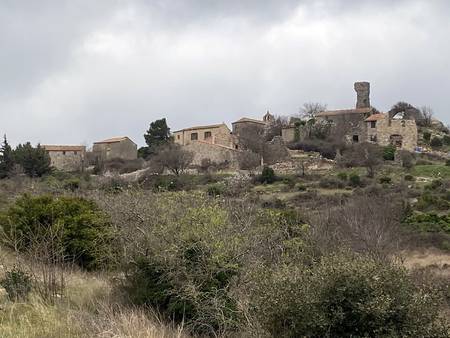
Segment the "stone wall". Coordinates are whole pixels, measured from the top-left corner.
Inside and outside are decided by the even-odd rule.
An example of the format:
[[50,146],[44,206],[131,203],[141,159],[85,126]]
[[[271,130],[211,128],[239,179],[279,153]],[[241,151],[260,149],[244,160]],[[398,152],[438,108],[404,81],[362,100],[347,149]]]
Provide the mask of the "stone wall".
[[83,171],[85,164],[85,151],[48,151],[51,161],[51,166],[59,170],[66,171],[70,172]]
[[239,151],[232,148],[200,141],[196,141],[184,146],[184,149],[193,153],[194,157],[192,164],[195,165],[201,165],[202,160],[208,159],[212,162],[219,164],[228,163],[230,168],[237,169],[238,167],[238,162],[237,158]]
[[94,157],[100,160],[105,161],[118,158],[126,160],[133,160],[137,159],[137,145],[130,140],[126,139],[119,142],[105,143],[98,143],[94,144],[93,149]]
[[288,150],[285,145],[281,136],[275,136],[272,141],[266,143],[264,149],[264,163],[271,164],[287,160],[290,156]]
[[[401,136],[402,142],[401,149],[409,151],[414,151],[417,146],[418,138],[418,131],[416,122],[413,120],[395,120],[389,119],[387,114],[383,119],[376,121],[376,128],[370,128],[370,124],[369,122],[368,135],[368,141],[374,143],[374,142],[382,146],[386,146],[392,144],[392,137]],[[376,137],[376,141],[373,141],[374,137]]]
[[[184,129],[173,133],[174,138],[174,142],[183,146],[188,145],[194,142],[200,141],[209,143],[222,145],[228,147],[234,147],[234,139],[231,134],[231,130],[224,124],[220,125],[216,125],[203,127]],[[192,134],[197,134],[197,140],[192,140]]]

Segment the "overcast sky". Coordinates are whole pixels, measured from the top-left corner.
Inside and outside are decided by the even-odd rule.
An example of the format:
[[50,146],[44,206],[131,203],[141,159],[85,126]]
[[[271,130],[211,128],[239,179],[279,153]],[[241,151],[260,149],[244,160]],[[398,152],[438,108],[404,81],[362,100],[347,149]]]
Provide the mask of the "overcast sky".
[[244,116],[260,118],[268,108],[277,115],[295,115],[304,102],[322,102],[332,109],[353,107],[356,99],[352,83],[363,80],[371,82],[371,100],[373,106],[384,112],[401,99],[417,106],[430,105],[441,120],[450,124],[450,0],[325,0],[321,1],[303,0],[76,0],[0,0],[0,134],[7,134],[12,143],[29,141],[47,144],[87,144],[109,137],[127,135],[142,145],[144,132],[151,121],[165,116],[172,130],[202,124],[230,122]]

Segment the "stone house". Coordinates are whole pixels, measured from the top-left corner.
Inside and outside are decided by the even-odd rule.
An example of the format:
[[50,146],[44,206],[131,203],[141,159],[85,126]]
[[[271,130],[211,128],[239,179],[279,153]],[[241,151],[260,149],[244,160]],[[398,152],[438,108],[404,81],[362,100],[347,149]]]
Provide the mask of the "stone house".
[[80,172],[84,170],[86,163],[86,147],[81,145],[77,146],[69,145],[42,145],[49,155],[51,160],[51,166],[59,170],[70,172]]
[[173,132],[174,142],[179,145],[186,146],[192,143],[198,142],[202,142],[210,144],[219,145],[224,146],[230,148],[235,148],[236,143],[235,138],[232,134],[231,131],[225,123],[210,125],[191,127]]
[[344,138],[353,143],[364,142],[367,138],[367,124],[365,121],[368,117],[374,113],[374,109],[370,105],[370,83],[366,82],[355,82],[354,87],[357,94],[357,100],[355,108],[348,109],[327,111],[319,113],[316,117],[319,122],[329,122],[334,128],[334,132],[341,133]]
[[262,138],[264,137],[265,133],[271,125],[275,120],[275,118],[268,110],[261,120],[250,118],[244,117],[232,123],[232,133],[236,137],[237,143],[237,147],[235,148],[240,148],[239,139],[259,137]]
[[108,139],[94,143],[92,151],[94,159],[97,161],[105,161],[113,159],[133,160],[137,160],[137,144],[133,142],[130,138],[125,136],[123,137],[117,137]]
[[373,114],[365,120],[368,132],[367,138],[367,142],[375,143],[381,146],[393,145],[402,150],[413,151],[417,148],[418,136],[418,128],[415,120],[406,118],[404,114],[391,116],[388,114],[380,113],[378,114]]

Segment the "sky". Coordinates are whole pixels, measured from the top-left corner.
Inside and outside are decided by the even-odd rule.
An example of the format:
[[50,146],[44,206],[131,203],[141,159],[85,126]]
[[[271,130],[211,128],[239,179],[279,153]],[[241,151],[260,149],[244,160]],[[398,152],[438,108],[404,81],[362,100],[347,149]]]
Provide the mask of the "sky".
[[144,142],[143,134],[152,121],[166,116],[170,129],[175,130],[192,126],[234,121],[244,116],[259,118],[268,110],[277,115],[296,115],[304,102],[319,102],[331,109],[352,108],[357,98],[352,86],[355,81],[369,81],[371,85],[371,104],[381,111],[386,111],[398,101],[406,101],[416,106],[431,105],[437,118],[450,124],[450,1],[446,0],[179,0],[0,0],[0,134],[6,134],[12,144],[27,142],[46,144],[82,144],[90,146],[92,142],[115,136],[128,136],[141,146]]

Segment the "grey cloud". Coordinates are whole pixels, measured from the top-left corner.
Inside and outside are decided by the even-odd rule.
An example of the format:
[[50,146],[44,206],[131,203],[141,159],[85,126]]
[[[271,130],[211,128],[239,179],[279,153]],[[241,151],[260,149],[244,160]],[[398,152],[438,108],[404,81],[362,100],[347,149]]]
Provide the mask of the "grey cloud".
[[447,94],[450,89],[449,67],[450,49],[447,42],[450,31],[450,4],[446,1],[346,1],[342,0],[312,1],[236,1],[177,0],[171,1],[18,1],[2,1],[0,5],[0,46],[7,46],[0,53],[2,80],[0,84],[0,133],[7,133],[14,142],[30,141],[49,143],[89,143],[100,138],[126,134],[143,143],[142,134],[152,120],[166,115],[173,129],[204,123],[229,122],[244,115],[259,116],[268,108],[279,114],[294,114],[305,101],[320,101],[332,108],[345,108],[354,104],[353,81],[367,80],[372,82],[372,103],[383,111],[398,101],[405,100],[417,105],[427,104],[433,106],[438,117],[450,123]]

